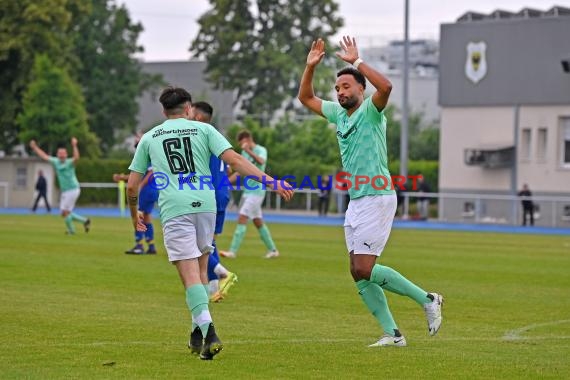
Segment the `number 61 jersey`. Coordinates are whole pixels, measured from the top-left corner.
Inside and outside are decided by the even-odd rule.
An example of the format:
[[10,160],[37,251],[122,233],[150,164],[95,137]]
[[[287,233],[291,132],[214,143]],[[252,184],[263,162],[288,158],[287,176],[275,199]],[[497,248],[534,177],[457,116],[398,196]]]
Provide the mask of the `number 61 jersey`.
[[218,157],[226,150],[231,148],[230,144],[212,125],[196,121],[192,121],[182,118],[167,120],[144,134],[139,143],[129,170],[139,173],[144,174],[151,161],[154,171],[153,176],[149,180],[149,184],[159,191],[158,203],[160,208],[160,215],[162,224],[176,216],[193,213],[209,212],[216,213],[215,191],[211,186],[211,175],[209,167],[210,154]]

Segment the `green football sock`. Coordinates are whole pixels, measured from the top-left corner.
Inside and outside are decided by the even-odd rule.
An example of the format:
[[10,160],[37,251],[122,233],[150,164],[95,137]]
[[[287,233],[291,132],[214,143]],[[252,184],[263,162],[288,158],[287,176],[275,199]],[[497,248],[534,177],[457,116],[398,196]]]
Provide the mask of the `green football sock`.
[[67,231],[72,234],[75,233],[75,228],[73,224],[73,218],[71,214],[70,214],[66,216],[64,220],[67,228]]
[[399,273],[391,268],[377,264],[376,264],[372,270],[370,280],[385,289],[398,294],[410,297],[421,306],[432,301],[428,296],[428,293],[407,279]]
[[395,332],[398,328],[393,318],[388,306],[386,297],[381,287],[376,283],[366,280],[361,280],[355,283],[359,290],[359,294],[363,301],[380,325],[385,333],[391,336],[395,336]]
[[71,213],[70,216],[71,214],[72,219],[78,221],[82,223],[85,223],[87,220],[88,219],[75,213]]
[[268,228],[264,223],[258,230],[258,231],[260,235],[261,239],[266,246],[269,251],[273,251],[277,249],[274,242],[271,236],[271,234]]
[[198,284],[190,286],[186,290],[186,301],[192,315],[192,332],[197,325],[202,332],[203,336],[206,336],[209,326],[212,321],[208,306],[208,301],[209,299],[207,293],[203,284]]
[[243,224],[238,224],[234,233],[230,246],[230,251],[234,253],[237,253],[245,235],[246,229],[247,229],[247,225]]

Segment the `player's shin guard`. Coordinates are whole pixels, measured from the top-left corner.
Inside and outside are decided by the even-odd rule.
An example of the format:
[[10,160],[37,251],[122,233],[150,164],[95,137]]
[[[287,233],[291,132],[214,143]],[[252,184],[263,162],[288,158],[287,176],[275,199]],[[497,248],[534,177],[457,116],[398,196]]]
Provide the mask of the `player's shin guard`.
[[366,280],[361,280],[356,283],[360,295],[363,301],[380,325],[385,333],[391,336],[395,336],[395,332],[398,328],[389,309],[385,295],[381,287],[376,283]]
[[135,237],[135,243],[139,245],[144,238],[144,234],[146,233],[139,231],[135,231],[134,235]]
[[238,224],[235,231],[233,236],[232,239],[230,247],[230,251],[234,253],[237,253],[245,235],[245,234],[247,227],[245,224]]
[[269,251],[275,251],[276,247],[274,242],[271,236],[271,234],[268,228],[264,223],[258,230],[259,233],[262,240]]
[[212,321],[208,306],[208,302],[209,298],[205,288],[209,285],[198,284],[190,286],[186,290],[186,301],[192,315],[193,329],[196,324],[202,332],[203,336],[206,336],[209,326]]
[[411,298],[421,306],[432,301],[431,298],[428,298],[428,293],[407,279],[398,272],[389,267],[376,264],[371,273],[370,280],[385,289],[401,295],[404,295]]

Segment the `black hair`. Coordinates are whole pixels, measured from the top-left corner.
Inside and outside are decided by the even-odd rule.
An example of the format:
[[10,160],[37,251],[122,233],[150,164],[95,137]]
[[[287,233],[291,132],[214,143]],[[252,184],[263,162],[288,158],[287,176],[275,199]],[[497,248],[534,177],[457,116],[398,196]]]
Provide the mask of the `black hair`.
[[242,130],[237,134],[237,138],[238,142],[245,138],[250,138],[252,137],[251,133],[247,130]]
[[173,113],[182,111],[183,105],[187,102],[191,103],[191,95],[184,89],[179,87],[175,87],[169,86],[163,90],[159,98],[159,100],[163,107],[166,113]]
[[365,90],[366,86],[366,80],[363,74],[353,67],[346,67],[337,72],[337,78],[344,74],[352,75],[358,83],[362,85]]
[[211,117],[213,114],[213,108],[210,104],[206,102],[201,101],[192,104],[192,107],[207,115]]

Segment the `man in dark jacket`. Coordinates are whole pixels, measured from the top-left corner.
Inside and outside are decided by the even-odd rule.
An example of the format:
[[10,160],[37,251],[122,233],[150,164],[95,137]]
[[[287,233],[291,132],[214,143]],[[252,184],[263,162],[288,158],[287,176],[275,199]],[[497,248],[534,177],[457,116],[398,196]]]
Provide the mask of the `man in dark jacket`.
[[522,190],[517,195],[521,197],[526,197],[521,200],[523,211],[523,226],[526,226],[527,220],[527,213],[530,217],[530,226],[534,226],[534,218],[533,214],[534,208],[533,203],[531,199],[532,194],[527,184],[524,184]]
[[42,170],[38,171],[38,178],[36,183],[35,188],[38,192],[38,194],[33,206],[32,211],[35,213],[40,199],[43,198],[46,208],[48,212],[51,212],[51,209],[49,203],[47,199],[47,182],[44,176]]

